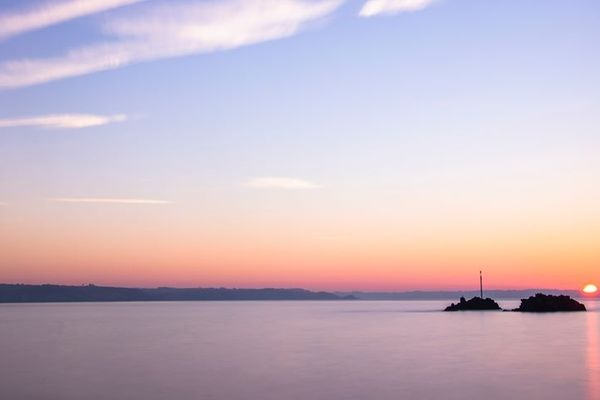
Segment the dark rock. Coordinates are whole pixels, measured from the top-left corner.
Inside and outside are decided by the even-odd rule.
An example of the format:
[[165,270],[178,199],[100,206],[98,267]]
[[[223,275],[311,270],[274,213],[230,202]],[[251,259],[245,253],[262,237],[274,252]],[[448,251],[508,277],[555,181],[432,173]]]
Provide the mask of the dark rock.
[[490,298],[483,299],[479,297],[474,297],[469,300],[465,300],[462,296],[458,304],[453,303],[443,311],[456,311],[479,310],[501,310],[500,306],[492,299]]
[[554,312],[565,311],[569,312],[576,311],[587,311],[585,305],[573,299],[569,296],[561,295],[556,296],[554,295],[546,295],[539,293],[534,296],[532,296],[527,299],[522,299],[520,307],[512,311],[525,312]]

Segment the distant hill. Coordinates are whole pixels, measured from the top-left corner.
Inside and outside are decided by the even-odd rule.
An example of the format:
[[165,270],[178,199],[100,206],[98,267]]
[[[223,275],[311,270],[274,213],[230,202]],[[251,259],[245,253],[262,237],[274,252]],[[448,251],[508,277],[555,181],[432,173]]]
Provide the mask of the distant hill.
[[[127,301],[207,301],[282,300],[435,300],[455,300],[461,297],[469,298],[479,296],[479,291],[416,291],[394,292],[363,292],[359,291],[345,292],[316,292],[303,289],[285,289],[273,288],[251,289],[221,288],[172,288],[168,287],[150,288],[131,288],[98,286],[94,285],[72,286],[47,284],[41,285],[13,284],[0,284],[0,303],[55,302],[104,302]],[[516,300],[527,298],[541,292],[546,294],[559,295],[566,295],[576,298],[582,297],[578,291],[550,289],[527,289],[523,290],[484,290],[484,295],[495,299]]]
[[[363,292],[359,291],[345,292],[335,292],[340,296],[346,296],[350,295],[361,300],[455,300],[461,297],[470,298],[481,295],[479,291],[467,291],[416,291],[394,292]],[[494,299],[517,300],[533,296],[537,293],[541,293],[557,295],[568,295],[572,297],[581,297],[580,293],[572,290],[544,289],[525,289],[521,290],[484,290],[484,297],[490,297]]]
[[128,288],[97,286],[93,285],[77,286],[51,285],[0,284],[0,303],[55,302],[104,302],[127,301],[173,301],[256,300],[340,300],[353,299],[353,296],[342,296],[326,292],[315,292],[302,289],[279,289],[275,288],[253,289],[203,288]]

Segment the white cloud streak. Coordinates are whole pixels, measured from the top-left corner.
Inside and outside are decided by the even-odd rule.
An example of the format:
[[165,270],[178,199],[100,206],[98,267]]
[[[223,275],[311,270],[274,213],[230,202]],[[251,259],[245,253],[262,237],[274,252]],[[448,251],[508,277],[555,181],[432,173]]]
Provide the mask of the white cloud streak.
[[66,198],[52,198],[47,200],[54,202],[67,203],[79,203],[102,204],[116,204],[139,205],[151,205],[172,204],[171,201],[164,200],[150,199],[128,198],[73,198],[70,197]]
[[369,17],[379,15],[391,15],[403,12],[408,12],[422,10],[438,0],[367,0],[359,12],[359,15],[363,17]]
[[170,2],[146,7],[108,21],[104,28],[105,32],[117,39],[70,50],[62,56],[52,58],[11,60],[0,63],[0,88],[15,88],[122,67],[130,64],[171,57],[225,50],[291,36],[308,24],[332,13],[345,0],[223,0],[207,2]]
[[250,180],[243,185],[246,187],[264,189],[279,189],[294,190],[315,189],[323,186],[302,179],[283,177],[258,177]]
[[43,2],[34,7],[10,13],[0,13],[0,40],[61,23],[77,18],[128,5],[140,2],[146,0],[61,0],[63,1]]
[[0,119],[0,128],[23,127],[33,127],[47,129],[77,129],[105,125],[111,123],[125,121],[128,117],[122,114],[106,116],[87,114],[56,114],[52,115],[39,116],[3,119]]

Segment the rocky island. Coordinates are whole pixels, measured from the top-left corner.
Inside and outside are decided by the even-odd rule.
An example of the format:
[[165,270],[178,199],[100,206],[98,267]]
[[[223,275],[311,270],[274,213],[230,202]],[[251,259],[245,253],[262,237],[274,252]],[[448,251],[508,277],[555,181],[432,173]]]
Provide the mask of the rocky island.
[[569,296],[563,295],[545,295],[541,293],[538,293],[534,296],[532,296],[527,299],[522,299],[519,308],[512,310],[519,312],[564,312],[587,311],[585,305],[573,299]]
[[500,306],[496,303],[493,299],[489,298],[474,297],[467,301],[464,297],[461,297],[459,303],[457,304],[452,303],[450,306],[446,307],[444,311],[452,311],[487,310],[501,310]]

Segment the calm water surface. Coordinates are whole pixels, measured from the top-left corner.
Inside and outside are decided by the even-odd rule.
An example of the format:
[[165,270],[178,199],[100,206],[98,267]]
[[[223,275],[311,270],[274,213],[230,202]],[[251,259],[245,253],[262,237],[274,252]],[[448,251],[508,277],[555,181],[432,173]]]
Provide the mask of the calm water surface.
[[[342,302],[196,302],[55,304],[0,305],[0,398],[9,400],[36,399],[53,400],[178,399],[255,399],[259,400],[318,399],[512,399],[600,399],[600,317],[598,303],[587,303],[592,312],[538,315],[494,312],[437,313],[444,303],[422,301],[370,302]],[[504,302],[505,307],[517,305]]]

